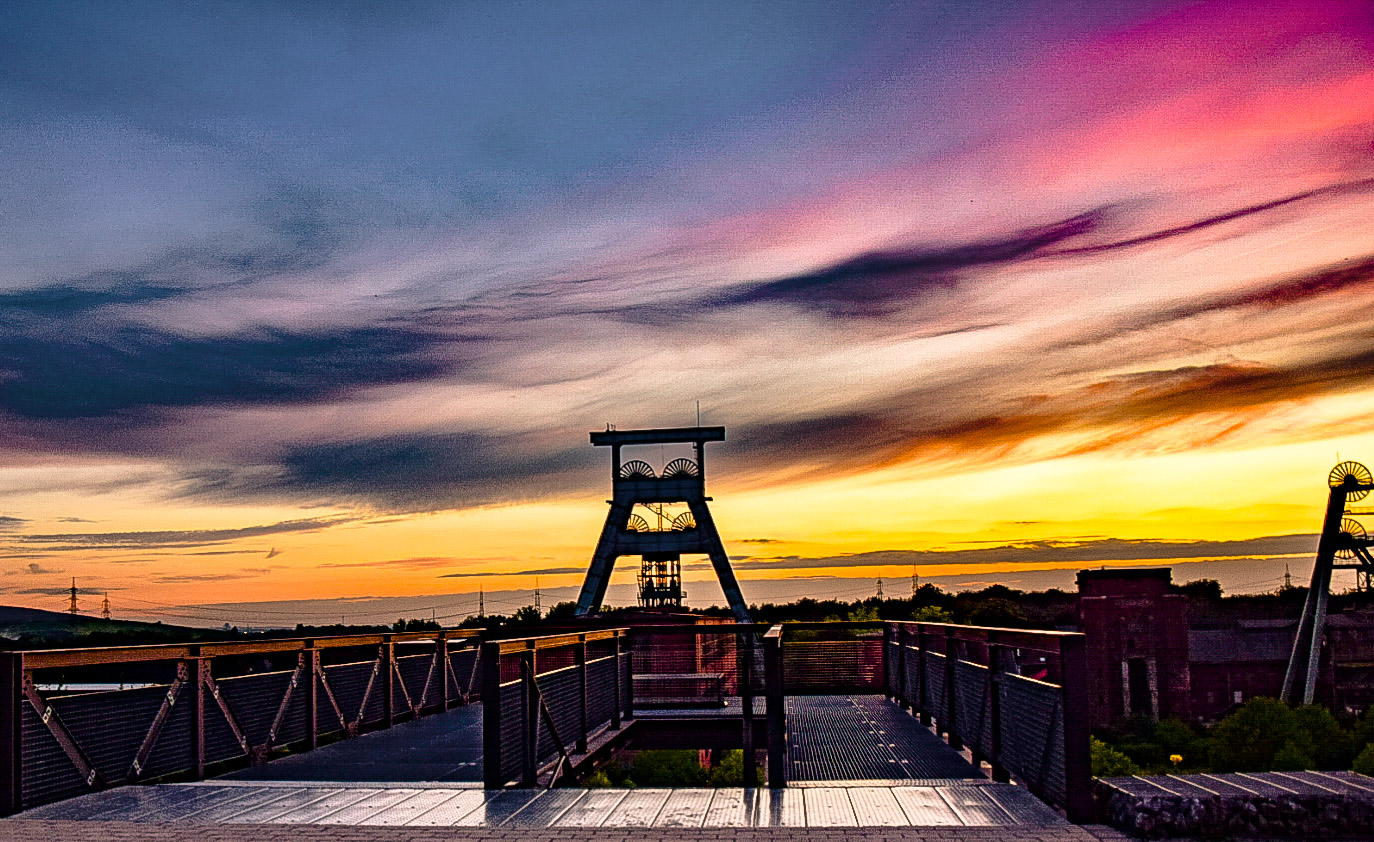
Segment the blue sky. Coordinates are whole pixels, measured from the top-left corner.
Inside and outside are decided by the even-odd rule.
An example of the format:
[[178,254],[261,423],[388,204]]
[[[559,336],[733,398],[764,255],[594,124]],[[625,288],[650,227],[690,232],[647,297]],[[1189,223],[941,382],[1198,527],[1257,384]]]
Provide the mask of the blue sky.
[[[973,540],[1009,548],[1112,539],[1208,543],[1310,533],[1331,457],[1366,447],[1374,355],[1369,336],[1374,170],[1374,30],[1361,3],[409,3],[19,3],[0,13],[0,378],[0,548],[7,592],[39,598],[73,574],[120,589],[154,581],[163,600],[205,600],[211,582],[239,596],[314,588],[321,564],[423,560],[405,580],[338,579],[338,595],[472,585],[481,575],[579,567],[594,538],[604,465],[584,439],[588,429],[690,423],[696,401],[732,434],[719,456],[722,503],[739,539],[769,538],[733,551],[773,570],[844,570],[837,557],[946,551]],[[1113,510],[1079,490],[1031,512],[989,493],[1004,468],[1069,484],[1106,472],[1124,479]],[[1150,516],[1161,478],[1202,477],[1237,458],[1248,472],[1172,517]],[[173,531],[202,537],[141,556],[127,549]],[[570,530],[511,536],[513,514]],[[971,517],[922,507],[929,496],[987,514]],[[982,473],[981,490],[952,485]]]

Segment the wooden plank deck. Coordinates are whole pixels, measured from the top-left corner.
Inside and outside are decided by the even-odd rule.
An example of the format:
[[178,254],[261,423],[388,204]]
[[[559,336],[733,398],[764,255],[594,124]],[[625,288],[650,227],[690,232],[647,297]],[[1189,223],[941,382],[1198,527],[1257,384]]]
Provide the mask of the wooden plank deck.
[[1015,786],[984,781],[961,781],[932,786],[810,786],[778,790],[727,788],[629,789],[480,790],[453,784],[418,787],[392,787],[341,782],[201,784],[174,784],[143,787],[140,799],[128,799],[117,789],[45,806],[20,814],[26,820],[161,823],[192,825],[246,824],[489,827],[520,829],[614,827],[695,828],[722,827],[1050,827],[1064,824],[1062,817]]

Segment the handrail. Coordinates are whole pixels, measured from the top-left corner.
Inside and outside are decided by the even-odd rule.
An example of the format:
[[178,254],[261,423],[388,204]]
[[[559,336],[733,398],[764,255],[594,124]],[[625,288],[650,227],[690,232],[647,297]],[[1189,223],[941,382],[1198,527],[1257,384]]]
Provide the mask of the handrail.
[[480,632],[468,629],[434,631],[269,639],[260,641],[230,641],[193,644],[162,644],[64,649],[20,650],[1,653],[19,656],[25,669],[42,669],[212,657],[264,654],[299,651],[311,648],[318,649],[376,645],[387,643],[432,643],[438,640],[452,641],[479,638]]
[[529,648],[544,649],[576,645],[581,641],[591,641],[609,639],[627,634],[631,629],[625,628],[591,630],[584,632],[542,636],[533,636],[517,638],[508,638],[489,642],[497,645],[501,654],[510,654],[524,651]]

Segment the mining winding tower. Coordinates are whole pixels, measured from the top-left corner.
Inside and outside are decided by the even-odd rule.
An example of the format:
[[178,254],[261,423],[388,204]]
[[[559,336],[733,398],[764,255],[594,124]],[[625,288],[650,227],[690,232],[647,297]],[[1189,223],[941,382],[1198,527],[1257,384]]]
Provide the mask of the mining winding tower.
[[[636,554],[642,558],[638,580],[641,605],[648,607],[680,607],[683,595],[680,568],[681,554],[708,554],[729,605],[738,622],[752,622],[707,504],[710,499],[705,494],[705,443],[725,440],[724,426],[699,427],[635,430],[609,430],[589,434],[593,445],[611,447],[613,494],[610,509],[576,606],[578,616],[597,612],[603,601],[617,557]],[[695,459],[677,458],[667,463],[658,474],[647,462],[636,460],[621,463],[623,446],[693,444]]]

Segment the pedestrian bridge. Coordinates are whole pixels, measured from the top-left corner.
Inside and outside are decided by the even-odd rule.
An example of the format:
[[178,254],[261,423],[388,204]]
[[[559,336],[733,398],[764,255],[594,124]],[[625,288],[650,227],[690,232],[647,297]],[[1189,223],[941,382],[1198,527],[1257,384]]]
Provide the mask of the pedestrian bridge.
[[[1081,636],[921,623],[826,623],[767,627],[743,624],[614,628],[499,640],[459,631],[185,646],[10,653],[3,698],[13,726],[2,758],[7,812],[24,821],[197,825],[357,825],[531,828],[600,827],[1063,827],[1090,819]],[[617,750],[692,747],[708,757],[743,749],[744,787],[587,789],[579,784]],[[131,689],[67,691],[118,679]]]

